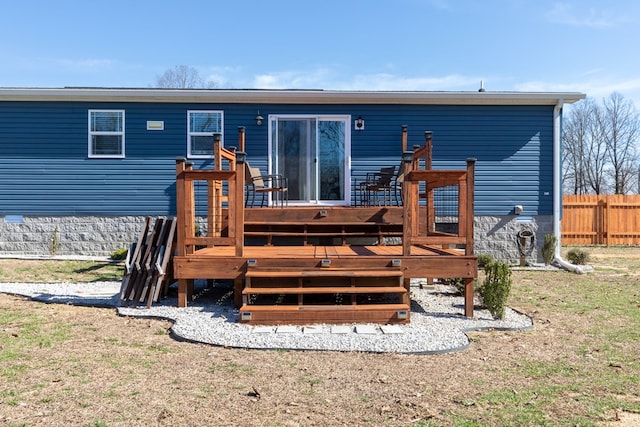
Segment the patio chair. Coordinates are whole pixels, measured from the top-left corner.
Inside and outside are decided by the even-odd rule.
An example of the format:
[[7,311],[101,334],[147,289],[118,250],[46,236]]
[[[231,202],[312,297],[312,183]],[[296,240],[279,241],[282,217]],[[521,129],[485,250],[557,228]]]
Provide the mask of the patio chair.
[[[268,195],[271,194],[273,205],[283,207],[288,205],[288,183],[287,178],[277,174],[271,175],[262,175],[259,168],[253,168],[246,162],[245,176],[247,191],[247,196],[245,199],[245,207],[254,207],[256,200],[256,194],[261,194],[260,207],[263,207],[268,200]],[[249,206],[249,199],[252,200]]]
[[406,166],[404,162],[401,162],[397,173],[394,177],[392,181],[391,185],[393,192],[396,207],[397,206],[403,206],[403,199],[402,188],[406,171]]
[[394,180],[395,166],[387,167],[381,168],[379,172],[371,172],[367,173],[364,181],[359,183],[357,190],[360,194],[360,201],[363,206],[388,206],[392,205],[392,196],[397,194],[392,184]]

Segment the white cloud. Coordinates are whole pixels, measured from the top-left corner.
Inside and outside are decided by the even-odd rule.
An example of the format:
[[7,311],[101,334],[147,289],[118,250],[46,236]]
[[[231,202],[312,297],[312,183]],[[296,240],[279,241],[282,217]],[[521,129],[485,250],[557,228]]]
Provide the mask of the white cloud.
[[551,22],[566,25],[599,28],[612,27],[625,20],[622,16],[617,16],[608,10],[591,8],[587,9],[586,12],[576,11],[573,6],[567,3],[556,3],[550,11],[546,13],[547,19]]
[[378,74],[362,74],[355,76],[353,80],[342,83],[338,89],[361,90],[386,90],[411,91],[415,90],[434,91],[459,90],[467,90],[478,89],[480,82],[480,78],[465,76],[455,74],[446,76],[426,76],[410,77],[387,73],[380,73]]
[[640,91],[640,78],[630,79],[617,81],[589,80],[580,81],[578,80],[567,83],[548,82],[536,81],[527,82],[515,85],[515,89],[521,91],[537,91],[560,92],[564,91],[585,92],[590,96],[607,96],[613,92],[619,92],[624,95],[625,92]]
[[242,71],[243,71],[241,67],[225,66],[218,66],[216,67],[211,67],[206,69],[205,73],[205,81],[213,83],[217,86],[215,87],[226,88],[230,88],[234,87],[234,83],[230,76],[236,76],[241,75]]
[[331,80],[331,72],[325,68],[318,68],[318,69],[307,71],[289,71],[261,74],[254,77],[253,82],[254,87],[262,89],[327,89],[326,83]]
[[562,92],[580,92],[596,99],[604,98],[615,92],[619,92],[626,98],[633,100],[634,104],[640,107],[640,78],[617,79],[602,77],[604,70],[600,69],[587,70],[582,75],[567,81],[546,81],[538,80],[515,83],[513,78],[494,76],[479,76],[456,74],[437,76],[408,76],[390,72],[384,73],[363,73],[352,75],[337,68],[324,67],[308,70],[292,70],[260,74],[252,77],[244,75],[243,70],[235,67],[225,67],[208,74],[208,78],[218,82],[233,81],[235,87],[222,83],[220,87],[271,89],[302,89],[404,91],[477,91],[482,80],[487,91]]
[[599,78],[589,78],[583,80],[577,79],[567,83],[553,82],[533,81],[521,83],[515,85],[515,90],[521,91],[562,92],[579,92],[586,93],[588,97],[598,100],[605,98],[614,92],[620,93],[624,98],[632,100],[636,106],[640,107],[640,78],[623,79],[618,80]]
[[253,86],[257,88],[270,89],[321,89],[344,90],[391,90],[404,91],[423,90],[427,91],[454,90],[474,90],[480,87],[480,78],[460,75],[436,76],[425,76],[411,77],[388,73],[358,74],[352,77],[344,78],[333,71],[325,68],[309,71],[290,71],[258,75],[254,78]]

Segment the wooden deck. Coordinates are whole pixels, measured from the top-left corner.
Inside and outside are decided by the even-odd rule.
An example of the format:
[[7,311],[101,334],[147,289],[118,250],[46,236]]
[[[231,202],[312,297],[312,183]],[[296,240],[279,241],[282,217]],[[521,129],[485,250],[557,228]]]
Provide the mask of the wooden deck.
[[418,245],[413,247],[411,256],[403,256],[401,245],[383,245],[361,246],[352,245],[338,246],[309,246],[245,246],[242,256],[236,256],[234,248],[229,246],[220,246],[201,249],[186,257],[176,257],[175,261],[178,277],[207,278],[208,271],[215,272],[215,278],[226,279],[234,279],[248,271],[251,267],[247,267],[249,261],[253,267],[268,268],[282,268],[286,267],[299,268],[374,268],[401,267],[406,277],[413,278],[440,277],[477,277],[473,269],[476,256],[465,256],[463,251]]
[[[242,155],[219,147],[219,143],[215,146],[216,162],[214,170],[195,170],[182,159],[176,163],[178,253],[174,258],[174,275],[179,281],[179,306],[186,306],[193,296],[193,280],[198,279],[231,279],[235,281],[234,300],[240,311],[240,321],[254,324],[371,322],[378,323],[405,323],[410,321],[409,281],[413,278],[462,278],[465,284],[465,316],[473,316],[473,282],[477,275],[477,258],[473,253],[473,161],[469,161],[465,171],[436,171],[419,169],[420,157],[430,153],[426,148],[414,150],[411,157],[406,156],[404,182],[402,186],[403,206],[250,208],[244,206],[244,174]],[[206,211],[207,236],[195,236],[196,216],[202,209],[195,205],[194,181],[206,181],[208,190]],[[445,187],[454,189],[453,195],[440,205],[434,191]],[[435,213],[445,205],[454,214],[441,215],[447,223],[444,232]],[[241,130],[239,147],[243,147]]]

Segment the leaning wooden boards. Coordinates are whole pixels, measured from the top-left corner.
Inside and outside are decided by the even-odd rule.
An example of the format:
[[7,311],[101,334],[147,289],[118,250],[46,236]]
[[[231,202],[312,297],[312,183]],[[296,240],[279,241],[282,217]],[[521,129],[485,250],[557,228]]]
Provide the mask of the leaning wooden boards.
[[167,274],[172,265],[173,246],[176,235],[176,218],[159,218],[154,221],[151,217],[147,217],[144,227],[137,241],[130,246],[125,263],[125,272],[123,276],[120,293],[120,304],[128,305],[132,303],[136,305],[145,303],[148,308],[153,302],[157,302],[161,295],[166,295],[167,288],[173,280],[172,274]]

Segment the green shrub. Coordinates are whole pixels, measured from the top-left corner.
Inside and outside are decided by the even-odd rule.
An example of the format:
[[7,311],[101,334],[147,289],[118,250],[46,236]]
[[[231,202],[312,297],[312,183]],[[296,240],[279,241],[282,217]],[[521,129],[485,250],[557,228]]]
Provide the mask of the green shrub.
[[589,254],[585,251],[581,249],[575,248],[570,250],[567,254],[567,259],[573,264],[578,265],[582,265],[586,264],[589,260]]
[[553,261],[555,253],[555,249],[557,244],[557,237],[553,234],[548,234],[544,236],[544,241],[542,249],[542,255],[545,265],[549,265]]
[[478,257],[478,267],[481,268],[486,268],[484,267],[494,261],[494,257],[490,254],[478,254],[477,259]]
[[479,289],[478,292],[484,304],[491,314],[494,319],[503,319],[504,317],[507,300],[510,293],[512,282],[511,271],[508,264],[498,261],[496,261],[488,264],[485,268],[485,278],[483,284]]
[[119,248],[121,249],[117,249],[111,253],[110,258],[110,259],[115,260],[122,260],[126,259],[128,253],[128,249],[126,248]]

